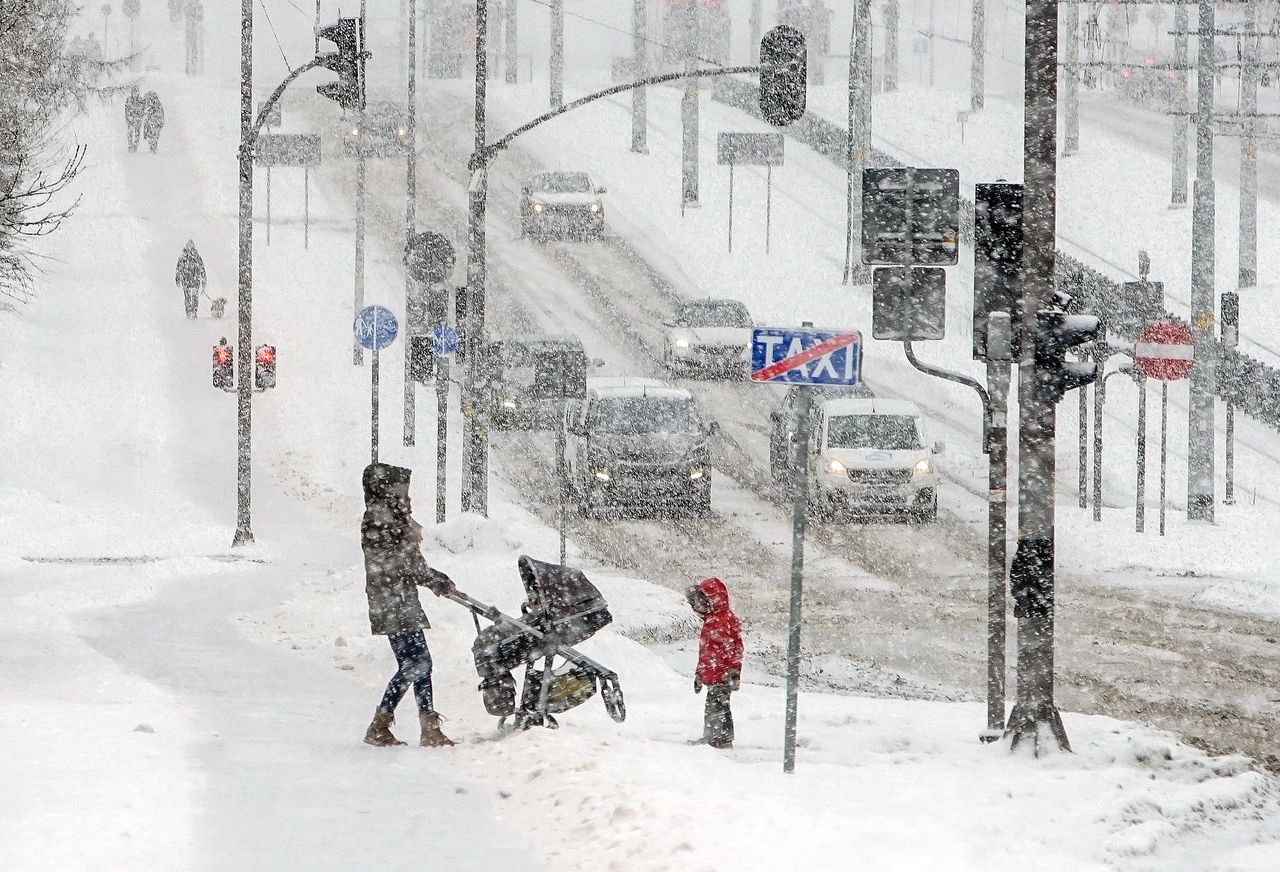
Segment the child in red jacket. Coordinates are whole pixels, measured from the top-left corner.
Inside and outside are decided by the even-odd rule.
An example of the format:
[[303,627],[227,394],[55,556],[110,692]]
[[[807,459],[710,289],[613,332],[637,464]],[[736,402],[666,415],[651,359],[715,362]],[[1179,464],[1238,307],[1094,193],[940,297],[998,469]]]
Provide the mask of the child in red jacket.
[[686,596],[692,608],[702,619],[698,660],[694,682],[695,694],[707,687],[703,736],[690,744],[707,744],[715,748],[732,748],[734,729],[730,703],[730,693],[739,689],[743,647],[739,621],[730,607],[726,585],[718,578],[708,578],[687,589]]

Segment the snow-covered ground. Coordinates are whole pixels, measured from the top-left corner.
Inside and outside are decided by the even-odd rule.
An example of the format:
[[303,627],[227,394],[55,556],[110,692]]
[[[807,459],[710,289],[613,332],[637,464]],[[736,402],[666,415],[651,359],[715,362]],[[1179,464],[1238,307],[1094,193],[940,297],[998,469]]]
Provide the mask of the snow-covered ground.
[[[232,551],[234,401],[209,387],[209,349],[235,322],[183,319],[170,267],[188,237],[204,252],[214,294],[234,298],[237,9],[207,7],[208,77],[185,79],[165,11],[147,6],[138,30],[153,49],[144,81],[166,100],[168,122],[159,156],[124,153],[119,105],[93,106],[73,129],[92,148],[81,210],[61,237],[38,302],[1,319],[0,401],[7,411],[0,440],[0,726],[0,868],[9,869],[759,869],[976,869],[1010,863],[1045,869],[1271,870],[1280,865],[1280,794],[1276,780],[1243,756],[1207,756],[1166,732],[1104,717],[1067,715],[1075,752],[1036,759],[975,741],[985,711],[977,703],[879,698],[822,691],[813,671],[801,700],[798,771],[781,774],[782,692],[768,669],[751,670],[735,704],[739,742],[727,754],[684,745],[700,729],[701,699],[690,692],[694,625],[679,595],[633,567],[590,565],[617,619],[582,648],[621,674],[630,716],[615,725],[595,699],[562,717],[562,727],[493,742],[470,663],[471,617],[453,604],[429,601],[439,706],[460,746],[444,751],[366,748],[358,738],[393,661],[384,641],[368,635],[358,541],[359,473],[368,455],[368,369],[350,366],[351,207],[336,171],[311,188],[311,247],[302,249],[298,177],[274,173],[272,246],[257,225],[254,337],[280,349],[280,388],[255,397],[254,546]],[[653,92],[650,156],[629,155],[625,105],[607,104],[529,138],[525,157],[587,164],[609,187],[611,227],[678,288],[743,297],[760,320],[867,322],[866,292],[839,286],[842,186],[830,167],[790,144],[787,167],[775,175],[774,252],[758,250],[762,178],[742,172],[737,193],[745,245],[724,252],[725,176],[712,164],[714,132],[748,123],[704,102],[704,207],[678,219],[674,96]],[[1064,585],[1101,583],[1196,597],[1233,610],[1280,611],[1265,556],[1277,514],[1262,485],[1275,474],[1274,432],[1241,422],[1240,481],[1264,492],[1203,528],[1172,515],[1170,537],[1128,535],[1128,461],[1109,463],[1106,535],[1072,508],[1059,511]],[[557,538],[499,462],[487,521],[463,516],[428,530],[427,555],[475,596],[514,611],[519,601],[516,555],[553,556]],[[870,344],[867,367],[886,390],[913,393],[948,422],[952,479],[981,476],[973,401],[910,371],[895,348]],[[415,467],[417,504],[430,506],[435,424],[429,391],[419,394],[418,448],[399,445],[400,356],[392,352],[383,371],[383,458]],[[496,214],[490,246],[539,281],[528,306],[550,310],[575,292],[539,252],[528,253]],[[394,248],[371,233],[366,299],[400,310],[404,287]],[[786,538],[777,519],[736,481],[716,491],[762,543]],[[966,279],[953,270],[952,335],[930,354],[964,368]],[[1134,390],[1113,380],[1108,431],[1131,440]],[[526,116],[537,86],[494,91],[495,124]],[[310,50],[302,15],[268,4],[295,60]],[[959,524],[977,525],[982,503],[958,485],[946,497]],[[1074,484],[1071,402],[1062,406],[1062,492]],[[270,29],[257,39],[263,87],[280,74]],[[768,637],[747,622],[748,664],[777,656]],[[375,193],[371,214],[400,213],[401,200]],[[450,180],[427,181],[430,197],[455,198]],[[754,584],[783,600],[783,578],[759,577]],[[901,579],[869,573],[857,583],[893,589]],[[616,339],[612,366],[637,358]],[[813,572],[848,570],[830,554]],[[570,541],[570,561],[587,560],[584,543]],[[601,324],[589,340],[606,343],[613,334]]]

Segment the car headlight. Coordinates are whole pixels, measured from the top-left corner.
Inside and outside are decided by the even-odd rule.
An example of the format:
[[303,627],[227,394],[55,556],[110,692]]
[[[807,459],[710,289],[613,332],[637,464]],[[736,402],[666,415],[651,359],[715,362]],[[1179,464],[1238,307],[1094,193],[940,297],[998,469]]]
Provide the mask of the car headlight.
[[845,475],[847,472],[847,468],[843,463],[836,459],[833,459],[829,461],[827,468],[829,473],[833,475]]
[[705,476],[705,470],[700,467],[695,467],[690,470],[690,480],[698,480]]
[[690,347],[690,341],[686,338],[679,338],[674,342],[675,346],[682,349],[686,349]]
[[510,409],[514,409],[516,406],[516,402],[514,398],[507,398],[503,400],[501,405],[505,408]]
[[591,203],[589,206],[589,211],[593,213],[598,213],[601,207],[599,203]]
[[594,477],[598,480],[604,482],[609,482],[611,477],[608,468],[602,468],[594,471]]
[[350,129],[350,135],[354,136],[358,136],[360,134],[360,130],[359,126],[353,125]]
[[408,130],[404,127],[397,128],[397,135],[402,137],[407,135]]
[[540,203],[536,203],[531,207],[535,213],[541,213],[544,209],[544,205]]
[[914,464],[914,474],[919,476],[930,475],[933,471],[932,464],[929,459],[923,459]]

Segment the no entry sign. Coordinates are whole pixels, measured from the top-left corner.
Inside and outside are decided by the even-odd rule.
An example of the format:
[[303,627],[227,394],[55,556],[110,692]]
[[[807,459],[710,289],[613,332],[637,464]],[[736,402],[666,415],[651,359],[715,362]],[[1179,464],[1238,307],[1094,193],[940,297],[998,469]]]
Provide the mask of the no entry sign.
[[1143,330],[1135,344],[1135,360],[1148,377],[1163,381],[1174,381],[1184,378],[1192,369],[1194,362],[1194,343],[1192,333],[1187,326],[1175,321],[1164,321],[1151,324]]

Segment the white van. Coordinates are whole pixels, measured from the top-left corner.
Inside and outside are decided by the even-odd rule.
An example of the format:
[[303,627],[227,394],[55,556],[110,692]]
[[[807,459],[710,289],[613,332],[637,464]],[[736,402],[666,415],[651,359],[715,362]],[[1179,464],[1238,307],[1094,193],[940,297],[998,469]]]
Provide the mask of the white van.
[[938,476],[935,457],[945,449],[941,442],[930,442],[926,423],[918,407],[904,400],[839,398],[822,401],[818,406],[814,433],[815,443],[811,448],[811,506],[821,515],[832,516],[842,511],[862,515],[902,515],[920,522],[936,520]]

